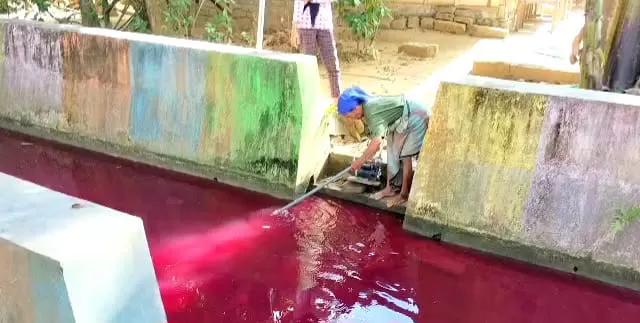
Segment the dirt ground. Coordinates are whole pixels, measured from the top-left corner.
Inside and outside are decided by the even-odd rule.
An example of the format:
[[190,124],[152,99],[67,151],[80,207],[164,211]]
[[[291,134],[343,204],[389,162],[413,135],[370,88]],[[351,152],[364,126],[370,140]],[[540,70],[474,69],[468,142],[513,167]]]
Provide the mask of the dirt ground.
[[[385,30],[380,32],[376,44],[376,49],[381,53],[378,60],[359,58],[355,53],[356,44],[347,30],[337,32],[337,39],[342,75],[343,89],[357,84],[373,94],[398,94],[403,93],[414,87],[433,73],[469,50],[482,39],[475,38],[464,35],[456,35],[424,30]],[[422,59],[410,57],[398,53],[398,46],[406,42],[418,42],[438,44],[440,51],[436,58]],[[281,34],[273,42],[274,44],[267,45],[269,49],[288,52],[293,51],[288,45],[282,43],[288,41],[288,36]],[[323,85],[323,93],[329,98],[329,85],[327,76],[321,61],[319,59],[319,64]]]
[[[372,94],[385,95],[408,94],[431,104],[435,98],[440,79],[469,73],[474,60],[496,60],[523,63],[575,71],[580,68],[569,64],[569,57],[571,42],[581,27],[584,20],[582,12],[570,14],[567,20],[553,29],[549,19],[543,19],[526,24],[525,29],[511,35],[504,39],[485,39],[426,30],[384,30],[379,35],[375,46],[380,51],[379,60],[362,60],[354,56],[355,44],[351,39],[348,31],[337,31],[337,38],[342,74],[343,89],[357,84]],[[439,45],[439,54],[434,58],[421,59],[398,54],[398,46],[406,42],[419,42]],[[336,136],[332,139],[334,153],[358,156],[366,147],[366,143],[353,143],[348,137]],[[282,51],[292,51],[287,43],[289,35],[279,35],[279,41],[271,49]],[[329,85],[326,73],[319,60],[324,95],[329,98]],[[337,127],[333,134],[338,135],[345,132]]]
[[[356,45],[348,30],[339,29],[336,33],[342,76],[343,89],[357,84],[372,94],[384,95],[405,94],[429,104],[434,102],[440,80],[451,77],[461,76],[470,73],[474,60],[499,61],[523,64],[529,64],[570,71],[579,71],[579,66],[569,64],[571,42],[582,26],[585,13],[577,11],[569,15],[566,20],[553,28],[550,17],[525,24],[525,28],[502,39],[484,39],[461,35],[457,35],[428,30],[385,30],[380,32],[376,42],[376,47],[379,51],[378,60],[361,59],[354,55]],[[367,146],[366,142],[355,143],[336,119],[332,122],[332,151],[341,155],[359,156]],[[405,42],[416,42],[436,44],[440,47],[437,57],[423,59],[410,57],[398,53],[398,47]],[[289,35],[285,31],[266,36],[268,49],[288,52],[295,51],[289,44]],[[325,97],[330,98],[328,77],[320,60],[319,65],[322,82],[322,91]]]
[[[436,74],[441,73],[448,68],[447,72],[451,71],[452,65],[458,65],[456,70],[461,73],[467,73],[474,59],[486,59],[526,63],[576,71],[577,66],[570,66],[568,60],[571,41],[580,28],[583,20],[583,13],[577,12],[570,15],[567,20],[552,31],[550,19],[542,19],[526,24],[524,29],[503,39],[484,39],[461,35],[457,35],[428,30],[409,29],[405,30],[384,30],[380,32],[376,42],[376,47],[381,54],[378,60],[360,59],[354,55],[355,44],[348,30],[338,30],[336,33],[342,73],[343,88],[357,84],[373,94],[398,94],[416,91],[418,87]],[[439,45],[439,54],[434,58],[420,59],[398,54],[398,46],[406,42],[419,42]],[[273,39],[273,44],[266,47],[279,51],[293,51],[288,44],[288,36],[283,33]],[[319,60],[321,75],[324,82],[322,90],[325,95],[329,97],[329,85],[324,68]]]

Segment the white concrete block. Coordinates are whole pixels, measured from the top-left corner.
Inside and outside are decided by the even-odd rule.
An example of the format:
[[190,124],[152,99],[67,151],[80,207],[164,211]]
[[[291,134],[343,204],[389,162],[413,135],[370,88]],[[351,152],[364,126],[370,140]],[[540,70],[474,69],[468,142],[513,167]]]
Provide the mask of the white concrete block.
[[150,255],[148,244],[141,219],[82,200],[0,173],[0,263],[0,322],[41,323],[65,323],[69,322],[88,323],[163,323],[167,321]]

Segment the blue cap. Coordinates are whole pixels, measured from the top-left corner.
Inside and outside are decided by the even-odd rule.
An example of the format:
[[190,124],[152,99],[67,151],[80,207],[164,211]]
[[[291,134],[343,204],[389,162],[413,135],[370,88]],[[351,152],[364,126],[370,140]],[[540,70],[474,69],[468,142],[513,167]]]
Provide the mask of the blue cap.
[[346,89],[339,98],[338,103],[338,111],[341,115],[345,115],[353,111],[359,105],[368,101],[370,97],[364,90],[357,86]]

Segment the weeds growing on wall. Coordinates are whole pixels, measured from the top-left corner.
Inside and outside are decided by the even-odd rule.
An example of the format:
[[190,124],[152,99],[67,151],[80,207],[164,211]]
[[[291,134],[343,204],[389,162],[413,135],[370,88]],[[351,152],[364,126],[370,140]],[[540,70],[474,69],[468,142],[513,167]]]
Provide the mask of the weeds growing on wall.
[[637,207],[624,210],[618,210],[616,215],[613,220],[612,225],[614,233],[618,233],[624,230],[625,227],[634,222],[640,220],[640,207]]
[[375,47],[375,40],[383,20],[387,18],[391,17],[391,10],[386,4],[387,0],[339,0],[338,5],[338,11],[340,16],[347,24],[356,38],[357,46],[357,50],[359,54],[372,55],[377,59],[378,53]]

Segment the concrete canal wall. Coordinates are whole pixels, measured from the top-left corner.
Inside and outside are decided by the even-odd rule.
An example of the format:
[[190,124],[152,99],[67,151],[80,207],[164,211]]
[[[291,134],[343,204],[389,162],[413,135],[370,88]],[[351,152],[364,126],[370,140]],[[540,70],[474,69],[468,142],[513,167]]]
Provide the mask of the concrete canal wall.
[[0,289],[0,322],[61,323],[91,323],[108,322],[117,323],[136,322],[162,323],[167,321],[143,226],[141,219],[62,194],[22,180],[0,173],[0,186],[3,192],[0,196]]
[[68,143],[205,176],[266,193],[288,197],[302,191],[317,168],[317,162],[328,154],[328,139],[321,124],[324,112],[319,99],[319,78],[316,60],[309,56],[277,53],[223,45],[107,30],[0,20],[0,115],[6,127],[25,132],[37,132]]
[[622,213],[629,219],[640,202],[640,98],[632,96],[468,76],[463,79],[442,83],[437,98],[427,138],[415,177],[405,220],[405,229],[429,236],[440,234],[442,239],[484,250],[640,289],[640,221],[633,221],[619,230],[615,230],[614,219]]

